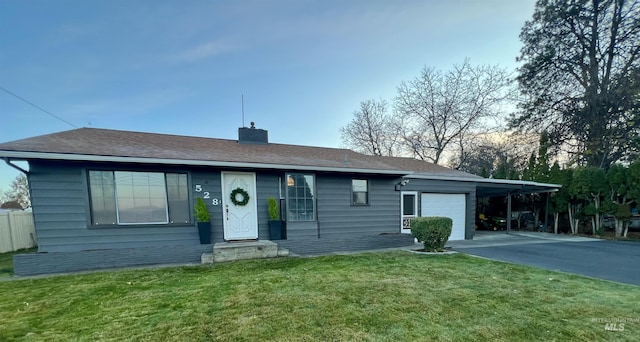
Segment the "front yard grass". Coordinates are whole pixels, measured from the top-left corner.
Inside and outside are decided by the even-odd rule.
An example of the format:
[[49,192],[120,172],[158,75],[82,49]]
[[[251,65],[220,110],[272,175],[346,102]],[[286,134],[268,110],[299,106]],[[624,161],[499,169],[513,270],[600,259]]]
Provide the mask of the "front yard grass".
[[[268,340],[291,341],[337,340],[356,341],[463,340],[496,341],[636,340],[640,333],[639,287],[460,255],[427,256],[398,251],[311,258],[286,258],[244,261],[213,265],[115,271],[0,282],[0,340],[77,340],[81,341],[112,340],[156,341],[161,340],[197,341],[210,340]],[[605,319],[632,319],[624,324],[623,331],[605,331]]]

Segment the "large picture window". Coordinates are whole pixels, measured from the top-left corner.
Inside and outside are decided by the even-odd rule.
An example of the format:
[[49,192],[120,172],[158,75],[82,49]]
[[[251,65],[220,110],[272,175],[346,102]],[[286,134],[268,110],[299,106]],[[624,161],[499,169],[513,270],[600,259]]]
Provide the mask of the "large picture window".
[[89,175],[90,201],[92,220],[92,225],[116,225],[188,223],[191,217],[190,213],[188,195],[187,175],[178,173],[115,171],[102,171],[90,170]]
[[315,176],[311,174],[287,174],[287,217],[288,221],[315,221]]

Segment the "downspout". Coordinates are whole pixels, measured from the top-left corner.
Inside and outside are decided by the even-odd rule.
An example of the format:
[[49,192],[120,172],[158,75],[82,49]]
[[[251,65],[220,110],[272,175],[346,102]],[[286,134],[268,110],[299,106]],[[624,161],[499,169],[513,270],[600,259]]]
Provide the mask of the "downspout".
[[10,159],[5,157],[6,158],[2,158],[8,166],[9,166],[23,173],[28,177],[29,175],[29,171],[27,171],[18,166],[14,164],[12,164]]

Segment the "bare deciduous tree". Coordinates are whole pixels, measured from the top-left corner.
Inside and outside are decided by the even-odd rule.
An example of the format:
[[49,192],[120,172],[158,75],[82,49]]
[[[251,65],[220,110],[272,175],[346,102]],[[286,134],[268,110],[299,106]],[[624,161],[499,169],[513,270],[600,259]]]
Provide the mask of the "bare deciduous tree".
[[387,113],[387,103],[383,100],[378,101],[374,100],[362,101],[359,109],[353,113],[354,117],[350,123],[341,128],[341,135],[344,144],[359,152],[370,155],[389,156],[393,156],[397,155],[398,140],[394,133],[390,123],[390,119]]
[[4,202],[17,202],[24,209],[31,207],[29,192],[29,188],[27,178],[25,174],[20,174],[12,181],[10,190],[4,193]]
[[463,154],[465,138],[481,132],[487,121],[502,114],[502,106],[511,93],[511,81],[506,70],[496,66],[484,66],[472,67],[467,59],[462,65],[455,65],[451,71],[445,72],[425,67],[420,76],[410,81],[402,83],[398,88],[398,94],[395,100],[396,120],[395,128],[402,139],[403,148],[415,157],[438,164],[442,162],[443,152],[457,148]]
[[479,135],[473,140],[476,144],[466,149],[464,158],[458,168],[459,170],[486,177],[499,178],[519,178],[527,164],[527,157],[537,148],[536,137],[520,134],[517,132],[498,132],[491,134]]

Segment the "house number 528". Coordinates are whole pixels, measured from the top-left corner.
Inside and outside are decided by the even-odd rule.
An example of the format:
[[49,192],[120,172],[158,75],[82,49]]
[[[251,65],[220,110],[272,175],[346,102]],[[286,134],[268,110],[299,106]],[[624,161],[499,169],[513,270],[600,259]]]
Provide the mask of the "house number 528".
[[211,192],[205,191],[204,192],[201,184],[196,184],[195,187],[195,191],[197,192],[203,192],[203,195],[203,199],[210,199],[213,206],[214,205],[215,206],[220,205],[220,200],[216,198],[211,199],[210,193]]

